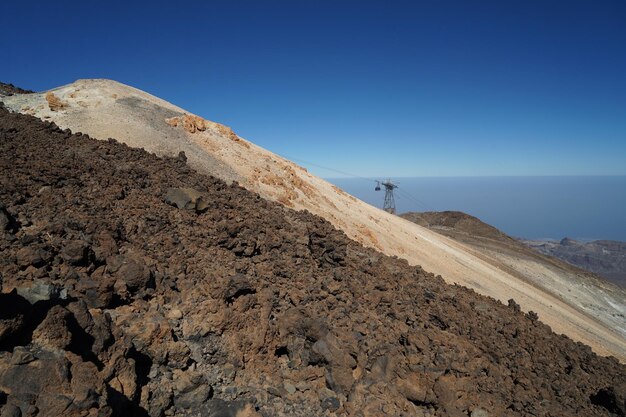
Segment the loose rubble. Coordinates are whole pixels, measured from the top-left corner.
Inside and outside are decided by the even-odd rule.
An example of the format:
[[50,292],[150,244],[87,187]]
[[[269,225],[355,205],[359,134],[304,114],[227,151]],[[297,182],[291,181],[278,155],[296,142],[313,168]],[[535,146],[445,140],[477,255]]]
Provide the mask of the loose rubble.
[[0,416],[385,416],[626,416],[626,368],[613,358],[598,357],[586,346],[554,333],[533,314],[524,315],[514,300],[507,306],[460,286],[449,286],[439,277],[355,243],[324,220],[305,211],[297,213],[234,185],[191,171],[183,157],[163,158],[118,143],[93,140],[25,115],[11,114],[0,108],[0,388]]

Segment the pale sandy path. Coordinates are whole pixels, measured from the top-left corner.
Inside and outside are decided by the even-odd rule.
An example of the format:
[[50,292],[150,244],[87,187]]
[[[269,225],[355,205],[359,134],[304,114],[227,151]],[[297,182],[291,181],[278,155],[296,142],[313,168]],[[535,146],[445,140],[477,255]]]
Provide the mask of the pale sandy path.
[[[545,273],[529,263],[527,276],[522,279],[498,267],[499,263],[477,253],[466,246],[401,218],[388,214],[349,195],[293,163],[238,137],[227,127],[195,117],[184,117],[184,110],[139,90],[108,80],[80,80],[74,83],[51,91],[63,106],[55,111],[51,109],[45,93],[6,97],[2,99],[9,108],[55,122],[60,127],[80,131],[98,139],[113,137],[131,146],[140,147],[160,155],[176,155],[180,150],[185,152],[191,165],[199,170],[230,181],[237,180],[245,187],[289,207],[308,210],[325,218],[353,239],[388,254],[406,259],[409,263],[441,275],[448,282],[467,286],[482,294],[505,302],[512,297],[526,311],[533,310],[539,314],[540,319],[554,330],[591,346],[598,354],[615,356],[622,361],[626,361],[625,324],[614,326],[600,312],[595,318],[575,307],[575,301],[541,286]],[[608,315],[623,311],[626,300],[617,300],[615,311],[607,311]]]

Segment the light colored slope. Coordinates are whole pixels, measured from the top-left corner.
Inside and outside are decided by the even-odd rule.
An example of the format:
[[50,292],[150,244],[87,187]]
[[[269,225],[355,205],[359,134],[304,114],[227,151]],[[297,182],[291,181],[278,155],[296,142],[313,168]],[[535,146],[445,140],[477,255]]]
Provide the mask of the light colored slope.
[[97,139],[115,138],[130,145],[163,155],[175,155],[182,150],[186,153],[190,164],[201,171],[229,180],[234,180],[267,198],[297,209],[306,209],[327,219],[353,239],[390,255],[395,255],[427,270],[442,275],[446,281],[470,287],[480,293],[506,302],[510,298],[515,299],[525,311],[533,310],[554,330],[589,345],[599,354],[611,354],[626,362],[626,341],[623,334],[567,303],[559,297],[499,268],[498,264],[480,256],[466,246],[401,218],[388,214],[349,195],[291,162],[240,138],[225,126],[191,117],[185,118],[183,110],[141,91],[107,80],[82,80],[51,91],[66,107],[53,112],[50,108],[44,93],[2,98],[8,108],[53,121],[61,127],[84,132]]
[[[453,213],[440,212],[435,214],[425,213],[421,215],[404,217],[419,224],[429,224],[429,229],[461,243],[472,250],[473,254],[499,269],[541,288],[600,321],[605,325],[619,333],[622,337],[626,336],[626,289],[588,272],[551,257],[543,255],[479,220],[466,215],[459,216]],[[454,224],[455,218],[460,220]]]
[[45,120],[52,120],[60,127],[87,134],[98,139],[116,138],[132,147],[142,148],[160,155],[176,155],[181,151],[185,152],[191,164],[204,171],[219,172],[227,181],[240,180],[234,170],[209,154],[183,131],[174,130],[165,124],[165,119],[182,115],[185,111],[165,101],[134,88],[108,80],[79,80],[74,83],[51,90],[50,93],[66,107],[56,111],[52,110],[46,98],[47,93],[9,96],[2,99],[8,107],[16,111],[34,115]]
[[477,249],[481,255],[486,255],[486,261],[499,266],[503,269],[524,280],[529,281],[581,310],[610,328],[614,329],[622,338],[626,337],[626,290],[605,280],[598,279],[590,274],[583,271],[577,271],[573,268],[561,268],[554,264],[543,261],[539,258],[530,258],[499,250],[493,250]]

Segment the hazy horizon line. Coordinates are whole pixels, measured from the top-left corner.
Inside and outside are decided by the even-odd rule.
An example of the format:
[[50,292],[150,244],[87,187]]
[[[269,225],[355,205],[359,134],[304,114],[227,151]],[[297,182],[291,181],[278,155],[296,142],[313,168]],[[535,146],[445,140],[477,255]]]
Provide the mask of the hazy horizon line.
[[425,175],[379,176],[367,175],[369,176],[320,176],[320,178],[327,179],[356,179],[377,181],[374,177],[380,180],[389,179],[416,178],[587,178],[591,177],[604,178],[619,178],[626,177],[626,174],[555,174],[533,175],[497,175]]

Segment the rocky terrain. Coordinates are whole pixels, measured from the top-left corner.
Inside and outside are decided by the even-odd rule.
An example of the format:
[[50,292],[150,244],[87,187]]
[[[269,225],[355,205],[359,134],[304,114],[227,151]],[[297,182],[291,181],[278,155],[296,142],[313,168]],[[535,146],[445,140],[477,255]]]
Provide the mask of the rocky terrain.
[[185,154],[166,159],[113,141],[97,141],[34,118],[0,109],[0,370],[0,416],[382,416],[626,416],[626,367],[613,358],[599,357],[589,347],[552,332],[534,312],[523,313],[515,300],[504,304],[463,287],[447,284],[439,277],[354,242],[323,219],[305,211],[295,212],[235,185],[196,172],[187,165]]
[[535,311],[557,332],[587,344],[597,353],[616,356],[620,361],[626,361],[626,322],[621,316],[626,308],[626,296],[592,280],[586,280],[583,286],[574,286],[570,295],[571,274],[554,265],[549,268],[540,263],[513,260],[514,268],[506,266],[501,259],[489,256],[462,242],[380,210],[361,201],[293,163],[240,137],[227,127],[192,114],[168,102],[137,89],[111,80],[82,80],[44,92],[32,94],[16,94],[0,98],[11,111],[33,115],[43,120],[54,121],[60,128],[88,134],[93,138],[105,141],[111,136],[133,148],[142,148],[159,156],[176,157],[181,151],[185,152],[188,165],[202,173],[215,176],[229,184],[236,181],[245,188],[286,207],[308,211],[324,218],[352,239],[385,254],[407,260],[411,264],[441,275],[446,282],[460,284],[505,303],[510,298],[516,299],[524,312]]
[[25,94],[34,93],[34,91],[22,89],[11,84],[0,82],[0,95],[9,96],[11,96],[17,94]]
[[445,211],[441,212],[418,212],[401,214],[400,216],[464,244],[473,250],[477,255],[522,280],[530,278],[534,284],[566,300],[573,305],[617,330],[626,339],[626,289],[604,279],[599,276],[562,261],[554,257],[542,254],[473,216],[458,211]]
[[600,240],[589,242],[582,242],[569,238],[565,238],[560,241],[542,241],[522,240],[523,243],[543,254],[555,257],[580,268],[597,274],[626,288],[626,242],[604,240]]

